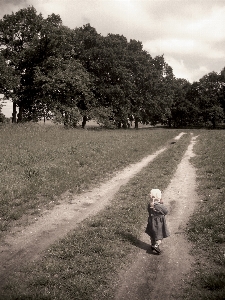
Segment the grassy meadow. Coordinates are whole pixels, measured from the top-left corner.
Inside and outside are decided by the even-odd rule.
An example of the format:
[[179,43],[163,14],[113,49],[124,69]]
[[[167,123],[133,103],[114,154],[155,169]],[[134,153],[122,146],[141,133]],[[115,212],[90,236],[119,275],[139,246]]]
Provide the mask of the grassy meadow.
[[[118,192],[111,204],[98,214],[87,219],[68,235],[47,249],[40,261],[28,264],[17,276],[13,275],[8,284],[0,295],[0,299],[36,299],[82,300],[95,299],[113,299],[118,277],[118,271],[126,265],[133,254],[139,251],[138,244],[146,218],[146,196],[151,188],[156,186],[163,191],[168,185],[191,139],[190,131],[180,139],[179,143],[171,144],[172,139],[182,130],[157,129],[123,130],[66,130],[62,127],[46,126],[13,126],[0,127],[1,150],[1,197],[0,207],[2,232],[7,231],[15,222],[19,223],[24,215],[39,214],[43,210],[57,204],[60,195],[68,190],[74,193],[79,193],[112,176],[115,171],[119,170],[164,146],[168,146],[168,150],[162,153]],[[225,179],[224,130],[192,130],[199,138],[194,150],[197,155],[191,161],[197,169],[198,183],[198,193],[201,200],[188,224],[187,235],[193,244],[196,263],[190,280],[187,284],[187,291],[181,296],[185,299],[224,299],[225,274],[224,241],[225,206],[224,187]]]
[[191,161],[197,169],[197,174],[198,192],[201,202],[190,220],[187,232],[189,239],[193,242],[194,246],[193,251],[196,257],[196,269],[191,284],[191,288],[187,291],[188,299],[200,299],[221,300],[225,300],[225,155],[224,151],[225,147],[225,130],[213,130],[209,131],[202,131],[198,138],[198,142],[194,148],[196,155]]
[[134,162],[153,152],[177,135],[181,131],[171,130],[122,130],[118,131],[108,130],[67,130],[60,126],[48,126],[33,124],[26,125],[4,126],[0,127],[0,200],[0,212],[1,216],[0,223],[0,233],[8,230],[11,224],[19,223],[26,220],[25,215],[30,215],[34,216],[40,214],[44,209],[48,209],[58,203],[60,195],[67,191],[74,193],[79,193],[99,183],[103,178],[106,179],[111,177],[115,171],[122,169],[129,164]]

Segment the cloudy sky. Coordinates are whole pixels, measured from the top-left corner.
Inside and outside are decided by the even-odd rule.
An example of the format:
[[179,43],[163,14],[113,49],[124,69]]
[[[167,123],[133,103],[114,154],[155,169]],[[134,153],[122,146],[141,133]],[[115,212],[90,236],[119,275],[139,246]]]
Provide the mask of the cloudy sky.
[[191,82],[199,80],[203,76],[211,71],[220,72],[225,66],[225,0],[0,0],[0,19],[6,14],[10,14],[28,6],[32,6],[45,17],[53,13],[60,15],[64,24],[72,29],[90,23],[98,32],[104,36],[110,33],[124,35],[128,40],[133,39],[142,41],[144,50],[148,51],[154,58],[157,55],[164,55],[165,60],[173,69],[174,75],[178,78],[185,78]]

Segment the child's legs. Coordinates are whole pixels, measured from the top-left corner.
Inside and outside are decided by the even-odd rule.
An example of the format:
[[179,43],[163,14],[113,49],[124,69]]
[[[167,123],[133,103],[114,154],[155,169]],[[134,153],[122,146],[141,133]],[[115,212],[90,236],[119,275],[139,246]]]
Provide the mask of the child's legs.
[[151,244],[152,246],[157,245],[159,246],[162,242],[162,240],[155,240],[154,238],[150,237],[151,241]]
[[152,237],[150,237],[151,243],[151,245],[155,245],[156,242],[154,238]]

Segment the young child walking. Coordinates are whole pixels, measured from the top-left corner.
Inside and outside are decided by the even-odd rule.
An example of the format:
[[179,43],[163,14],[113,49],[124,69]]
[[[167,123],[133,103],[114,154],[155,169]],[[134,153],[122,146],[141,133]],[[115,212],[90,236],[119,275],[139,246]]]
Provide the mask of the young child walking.
[[152,250],[155,250],[159,255],[161,251],[159,247],[162,241],[162,239],[167,237],[170,235],[169,232],[166,222],[165,216],[168,212],[168,210],[163,204],[161,193],[162,192],[158,189],[152,189],[149,195],[150,199],[149,203],[148,204],[148,211],[149,215],[146,230],[145,232],[150,236],[151,242],[151,246]]

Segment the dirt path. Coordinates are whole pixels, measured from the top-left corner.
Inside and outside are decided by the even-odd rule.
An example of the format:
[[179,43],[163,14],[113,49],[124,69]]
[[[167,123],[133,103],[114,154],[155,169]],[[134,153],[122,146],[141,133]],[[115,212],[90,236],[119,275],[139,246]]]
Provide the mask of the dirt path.
[[189,253],[191,249],[191,245],[186,240],[184,234],[184,229],[190,215],[193,211],[195,204],[198,199],[197,195],[195,191],[196,185],[195,181],[196,177],[195,170],[188,160],[194,155],[192,150],[197,137],[192,137],[192,140],[171,182],[163,194],[164,203],[170,210],[167,220],[171,235],[168,239],[164,239],[161,247],[162,251],[161,255],[153,255],[153,251],[149,251],[149,238],[145,233],[141,238],[142,244],[141,249],[138,254],[133,260],[133,264],[126,270],[121,272],[121,283],[118,288],[116,300],[126,300],[173,299],[179,294],[179,291],[182,287],[185,277],[191,269],[193,258]]
[[[22,265],[26,262],[33,261],[40,257],[42,251],[44,250],[57,240],[64,237],[69,231],[73,229],[83,220],[89,216],[95,214],[106,206],[114,196],[121,186],[126,184],[129,180],[158,155],[167,149],[166,147],[161,149],[153,154],[148,156],[138,163],[130,165],[121,172],[119,172],[111,180],[104,183],[91,191],[78,195],[66,194],[62,196],[63,200],[62,204],[56,206],[50,211],[44,212],[42,216],[29,226],[22,228],[13,228],[10,234],[7,235],[0,246],[0,288],[4,285],[8,275],[19,271]],[[182,133],[173,139],[177,140],[185,133]]]

